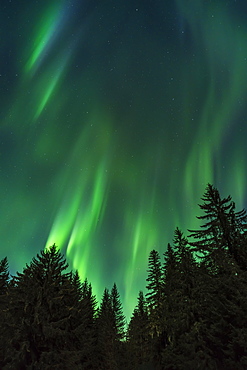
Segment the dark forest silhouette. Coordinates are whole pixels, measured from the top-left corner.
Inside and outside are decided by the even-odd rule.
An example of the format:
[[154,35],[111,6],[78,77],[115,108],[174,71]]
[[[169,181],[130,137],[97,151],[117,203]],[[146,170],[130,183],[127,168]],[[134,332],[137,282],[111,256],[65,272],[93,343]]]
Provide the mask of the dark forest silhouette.
[[64,257],[55,245],[40,253],[16,276],[9,276],[7,257],[1,260],[0,267],[0,320],[1,324],[0,339],[0,369],[95,369],[99,370],[138,369],[211,369],[234,370],[247,369],[247,215],[245,211],[235,212],[235,205],[230,196],[226,198],[221,198],[218,190],[209,184],[202,199],[200,207],[204,214],[198,218],[203,222],[200,230],[189,230],[190,235],[186,238],[179,228],[175,230],[173,244],[169,243],[163,259],[156,250],[152,250],[149,256],[146,286],[147,295],[140,291],[137,305],[127,326],[124,317],[119,293],[115,283],[111,290],[105,289],[99,307],[89,281],[81,282],[77,272],[68,272],[68,266]]

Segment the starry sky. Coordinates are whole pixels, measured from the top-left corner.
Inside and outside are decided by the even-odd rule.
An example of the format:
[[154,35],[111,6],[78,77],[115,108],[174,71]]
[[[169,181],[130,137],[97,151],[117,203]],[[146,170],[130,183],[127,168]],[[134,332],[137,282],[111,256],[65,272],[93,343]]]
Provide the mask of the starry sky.
[[200,214],[198,204],[207,184],[211,183],[217,187],[223,196],[232,195],[239,210],[246,207],[246,183],[247,127],[246,123],[247,67],[247,2],[238,0],[170,0],[104,0],[55,0],[33,1],[4,0],[1,4],[0,21],[1,50],[0,67],[1,124],[0,135],[0,170],[1,258],[8,256],[11,273],[21,270],[42,249],[56,243],[65,255],[71,267],[78,270],[82,279],[88,278],[99,300],[105,287],[111,288],[115,281],[118,286],[126,315],[130,315],[136,303],[138,291],[145,288],[148,253],[154,248],[164,254],[168,242],[172,241],[174,228],[178,226],[184,231],[198,226],[195,216]]

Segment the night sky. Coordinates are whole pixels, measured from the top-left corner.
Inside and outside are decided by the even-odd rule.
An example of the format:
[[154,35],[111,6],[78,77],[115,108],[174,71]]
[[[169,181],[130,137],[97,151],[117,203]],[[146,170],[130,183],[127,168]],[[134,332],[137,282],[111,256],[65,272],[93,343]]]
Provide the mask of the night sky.
[[1,122],[0,139],[0,170],[1,258],[8,256],[11,273],[19,272],[41,249],[56,243],[66,256],[71,268],[78,270],[83,281],[87,276],[99,300],[105,287],[111,288],[115,281],[118,286],[126,315],[130,315],[136,303],[138,291],[145,288],[148,253],[154,248],[164,254],[168,242],[172,242],[174,228],[178,226],[184,231],[198,227],[195,215],[200,215],[198,204],[207,184],[211,183],[217,187],[223,196],[232,195],[238,210],[246,207],[247,105],[247,2],[238,0],[179,0],[175,1],[153,0],[84,0],[54,0],[34,1],[2,0],[0,11],[0,41],[1,52],[0,65]]

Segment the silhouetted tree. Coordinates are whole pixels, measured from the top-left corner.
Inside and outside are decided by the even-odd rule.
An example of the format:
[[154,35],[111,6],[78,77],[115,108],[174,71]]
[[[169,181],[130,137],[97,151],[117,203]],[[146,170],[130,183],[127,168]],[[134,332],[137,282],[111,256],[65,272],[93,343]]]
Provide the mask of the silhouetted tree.
[[114,320],[114,315],[112,307],[111,296],[108,289],[105,289],[103,294],[102,299],[97,317],[97,339],[98,369],[117,369],[117,363],[115,355],[116,333],[115,325]]
[[190,231],[193,240],[190,244],[195,252],[199,253],[201,258],[200,271],[204,271],[203,278],[205,282],[200,284],[204,297],[201,297],[199,290],[197,290],[197,309],[199,319],[196,324],[198,337],[201,343],[201,357],[205,354],[206,368],[228,369],[245,369],[247,353],[243,338],[247,338],[246,305],[247,287],[246,264],[246,211],[235,212],[235,205],[230,196],[222,199],[217,189],[209,184],[202,199],[204,203],[199,207],[206,213],[198,218],[207,222],[201,226],[202,230]]
[[200,307],[205,298],[205,292],[204,287],[206,275],[203,274],[195,260],[189,247],[188,242],[181,231],[177,228],[174,234],[174,242],[173,247],[169,245],[165,256],[164,270],[165,280],[164,296],[165,294],[164,306],[165,328],[167,335],[167,345],[162,352],[162,365],[164,369],[184,369],[189,368],[194,369],[198,368],[206,369],[209,363],[205,361],[205,367],[203,367],[203,357],[207,356],[200,337],[196,334],[201,324]]
[[7,258],[7,256],[0,261],[0,296],[5,295],[7,291],[9,280],[8,262]]
[[6,354],[6,344],[10,339],[12,334],[9,330],[8,325],[8,316],[9,294],[8,290],[9,282],[9,277],[8,264],[7,257],[6,257],[0,261],[0,317],[0,368],[3,368],[4,359]]
[[125,330],[126,320],[124,315],[121,301],[119,292],[117,288],[116,284],[115,282],[111,290],[111,301],[114,319],[115,334],[116,338],[115,349],[115,357],[116,355],[118,369],[120,370],[121,368],[126,369],[125,362],[126,364],[125,347],[126,347],[124,341],[123,341],[125,337]]
[[95,297],[92,292],[92,287],[86,278],[85,280],[81,285],[81,298],[79,303],[80,309],[80,313],[81,325],[78,329],[78,336],[80,334],[80,347],[83,353],[81,369],[97,369],[97,362],[95,356],[97,342],[96,321],[96,310],[97,302]]
[[149,363],[152,359],[152,354],[150,350],[151,337],[149,331],[150,330],[149,323],[148,311],[146,301],[142,291],[140,291],[138,297],[138,302],[137,306],[134,310],[128,326],[127,336],[129,352],[129,365],[130,369],[134,369],[140,367],[141,365]]
[[56,366],[60,368],[74,368],[80,364],[81,360],[80,341],[76,331],[80,323],[78,308],[77,292],[72,283],[71,273],[64,273],[68,266],[65,260],[54,244],[52,247],[38,254],[26,268],[13,279],[13,285],[11,291],[11,300],[10,309],[12,322],[11,326],[14,330],[15,335],[9,343],[8,356],[6,359],[6,366],[14,368],[24,368],[47,369]]
[[114,284],[111,291],[111,301],[113,312],[114,318],[114,322],[116,334],[116,338],[119,340],[123,340],[125,335],[125,326],[126,322],[123,312],[122,304],[120,299],[120,295],[117,288],[116,284],[114,282]]
[[245,210],[239,212],[235,212],[235,205],[230,196],[226,198],[221,199],[219,192],[216,188],[209,184],[208,185],[202,199],[204,203],[198,206],[203,210],[205,214],[196,218],[207,222],[201,226],[202,230],[188,230],[191,233],[189,237],[195,239],[189,243],[198,254],[208,263],[212,273],[217,273],[221,261],[224,262],[226,253],[233,257],[235,262],[242,268],[246,270],[247,264],[247,241],[246,237],[247,225],[247,216]]
[[162,314],[163,294],[163,281],[162,270],[159,253],[155,250],[152,250],[149,255],[148,268],[147,286],[146,287],[148,291],[146,294],[146,298],[149,315],[150,333],[153,337],[160,335],[162,330],[160,324]]
[[175,329],[174,324],[176,321],[176,311],[174,308],[174,303],[172,297],[177,290],[178,289],[177,284],[177,261],[173,247],[168,243],[167,250],[164,254],[164,263],[163,268],[164,284],[163,319],[164,320],[163,324],[163,328],[166,332],[167,338],[167,343],[173,343],[175,335]]
[[99,360],[98,367],[100,369],[119,369],[122,367],[123,357],[123,353],[124,345],[122,345],[122,340],[124,336],[125,318],[122,311],[122,306],[118,290],[116,284],[114,284],[110,294],[109,289],[105,289],[103,295],[102,300],[100,305],[96,323],[97,323],[98,355]]

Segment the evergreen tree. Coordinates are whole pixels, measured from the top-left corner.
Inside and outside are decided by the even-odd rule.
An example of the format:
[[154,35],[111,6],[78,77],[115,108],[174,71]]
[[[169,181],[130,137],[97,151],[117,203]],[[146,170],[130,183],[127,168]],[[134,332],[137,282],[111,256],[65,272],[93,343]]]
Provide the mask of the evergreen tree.
[[[197,305],[197,315],[199,319],[196,324],[197,338],[200,338],[201,358],[204,357],[205,368],[230,369],[244,369],[246,365],[246,347],[244,343],[247,334],[246,329],[246,300],[247,294],[246,285],[247,281],[246,270],[246,211],[235,212],[235,205],[230,196],[226,198],[221,199],[219,191],[209,184],[202,199],[204,203],[199,207],[206,213],[198,218],[206,221],[201,230],[189,230],[194,241],[190,242],[193,250],[200,253],[201,257],[200,271],[204,272],[200,285],[200,290],[196,289]],[[203,297],[199,293],[203,291]]]
[[8,328],[8,314],[9,296],[8,291],[9,281],[9,277],[8,264],[7,257],[6,257],[0,261],[0,313],[1,311],[0,320],[0,368],[3,368],[4,359],[6,354],[5,355],[6,349],[6,342],[10,341],[11,335],[10,337],[11,334]]
[[198,271],[198,266],[196,262],[190,247],[187,239],[179,228],[176,228],[174,235],[174,250],[176,262],[177,279],[180,284],[182,290],[182,294],[189,299],[191,298],[191,294],[196,285],[196,279]]
[[14,334],[12,339],[8,344],[8,355],[5,360],[5,366],[15,368],[25,368],[46,369],[56,366],[62,368],[74,368],[80,364],[81,360],[80,341],[76,331],[80,323],[78,308],[77,292],[72,283],[71,273],[64,273],[68,266],[64,258],[54,245],[49,249],[38,254],[26,268],[13,279],[13,285],[11,289],[11,299],[9,312],[11,319],[10,326]]
[[172,297],[177,290],[177,259],[173,247],[168,243],[167,250],[164,254],[164,263],[163,267],[164,283],[164,303],[163,308],[164,326],[167,336],[167,343],[173,343],[175,335],[174,326],[175,321],[176,323],[176,312],[173,305],[174,303]]
[[111,370],[117,369],[116,348],[116,343],[117,337],[113,310],[112,306],[111,295],[108,289],[105,289],[103,294],[101,303],[100,305],[96,323],[97,323],[97,337],[98,369]]
[[232,242],[233,248],[229,250],[233,256],[238,265],[242,270],[247,271],[247,215],[245,209],[235,213],[235,204],[234,202],[230,213],[231,237],[229,238]]
[[8,263],[7,256],[0,261],[0,296],[2,296],[6,295],[7,290],[8,286],[9,278]]
[[82,287],[81,314],[82,326],[80,329],[81,333],[80,337],[81,339],[80,344],[83,351],[84,356],[82,369],[97,369],[95,362],[95,355],[97,342],[96,321],[96,309],[97,303],[95,295],[93,295],[92,288],[91,284],[86,280],[83,282]]
[[147,281],[148,283],[146,287],[148,289],[148,293],[146,295],[147,302],[148,306],[154,309],[157,307],[161,299],[162,295],[162,290],[163,286],[162,279],[162,272],[160,258],[159,254],[156,250],[152,250],[150,253],[149,257],[148,266],[148,274]]
[[123,353],[125,349],[124,343],[122,341],[125,335],[124,331],[125,327],[125,318],[123,314],[121,301],[120,300],[120,296],[116,284],[114,284],[110,293],[108,289],[105,289],[103,295],[98,314],[97,319],[98,341],[98,348],[99,360],[98,369],[117,369],[124,368],[124,355]]
[[96,298],[93,294],[91,285],[86,278],[83,283],[81,283],[78,272],[76,271],[72,278],[77,294],[78,305],[78,310],[77,314],[75,318],[75,325],[79,323],[81,325],[77,325],[76,332],[79,339],[79,347],[81,350],[81,362],[80,369],[97,369],[97,361],[95,360],[96,342],[96,304],[97,306]]
[[120,300],[120,296],[116,285],[114,282],[114,284],[111,291],[111,300],[114,318],[114,322],[116,334],[116,338],[119,340],[123,340],[125,335],[125,317],[123,313],[122,305]]
[[129,362],[130,369],[138,368],[142,365],[147,364],[151,361],[152,355],[150,349],[151,338],[149,332],[149,322],[148,311],[146,301],[142,291],[140,291],[138,297],[138,302],[137,306],[134,310],[128,326],[127,336],[129,352]]
[[117,362],[117,366],[118,370],[122,369],[126,370],[126,345],[124,340],[125,336],[125,330],[126,320],[124,315],[123,312],[122,304],[120,299],[120,295],[117,288],[117,287],[115,282],[111,290],[111,301],[114,319],[115,337],[116,338],[115,343],[115,355]]
[[165,256],[164,270],[165,282],[164,294],[165,296],[164,306],[165,326],[165,330],[167,334],[167,345],[162,353],[162,364],[165,369],[184,369],[189,368],[193,369],[200,368],[204,369],[211,368],[206,360],[204,368],[202,352],[207,356],[203,343],[198,335],[197,338],[197,331],[201,324],[200,313],[200,307],[205,299],[205,292],[204,288],[205,278],[200,270],[198,265],[194,259],[189,247],[188,242],[181,231],[177,228],[174,234],[174,243],[173,247],[169,245]]
[[164,293],[165,297],[164,304],[165,328],[168,338],[168,343],[175,345],[180,334],[186,329],[187,317],[186,318],[188,300],[187,293],[188,290],[187,283],[190,266],[188,266],[186,259],[188,259],[186,247],[187,241],[180,230],[176,228],[174,235],[174,244],[172,248],[169,244],[166,254],[165,252],[164,275]]
[[163,293],[163,281],[162,270],[159,253],[155,250],[152,250],[149,255],[148,268],[147,286],[146,287],[148,291],[146,295],[147,305],[149,313],[150,318],[149,323],[150,321],[150,332],[153,337],[161,334],[162,330],[160,326],[161,319],[162,315]]
[[217,273],[217,268],[215,267],[220,265],[220,261],[225,261],[226,252],[235,259],[234,260],[238,265],[246,270],[247,266],[247,240],[246,236],[247,226],[247,216],[245,211],[235,212],[235,205],[230,196],[226,198],[221,199],[219,191],[208,183],[204,196],[202,198],[203,204],[199,205],[205,214],[196,218],[207,221],[201,226],[202,230],[188,230],[191,234],[190,237],[195,239],[190,244],[195,252],[198,252],[210,266],[212,273]]

